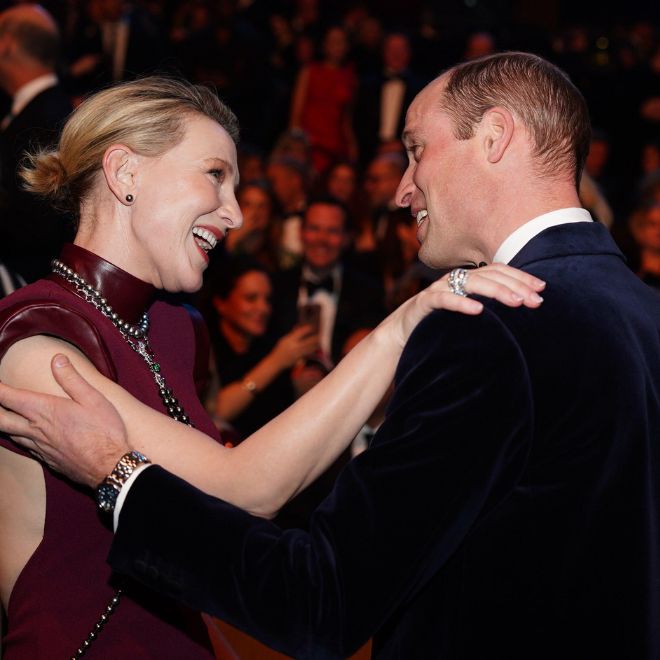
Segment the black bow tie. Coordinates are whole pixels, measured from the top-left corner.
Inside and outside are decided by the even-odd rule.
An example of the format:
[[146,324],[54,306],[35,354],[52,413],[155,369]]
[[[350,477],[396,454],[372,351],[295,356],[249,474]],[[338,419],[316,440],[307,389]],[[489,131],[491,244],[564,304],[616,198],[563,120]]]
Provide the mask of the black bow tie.
[[308,297],[310,298],[319,290],[324,290],[331,294],[333,293],[334,289],[334,281],[333,276],[329,275],[317,282],[313,282],[307,281],[304,284],[307,290]]

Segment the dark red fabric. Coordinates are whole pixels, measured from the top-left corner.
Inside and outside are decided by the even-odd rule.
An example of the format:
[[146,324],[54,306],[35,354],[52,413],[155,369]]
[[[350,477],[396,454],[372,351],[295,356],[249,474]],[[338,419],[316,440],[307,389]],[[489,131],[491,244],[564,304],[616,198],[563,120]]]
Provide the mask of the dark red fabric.
[[[105,561],[113,534],[100,520],[91,491],[79,487],[44,468],[47,500],[44,538],[16,582],[8,607],[8,630],[3,642],[3,660],[70,657],[88,634],[113,595],[115,581]],[[155,410],[164,411],[157,389],[145,363],[128,345],[112,324],[87,302],[65,288],[64,280],[54,277],[23,288],[0,303],[0,358],[18,339],[41,333],[56,336],[77,346],[104,373]],[[118,608],[89,651],[92,658],[153,658],[192,659],[213,657],[204,626],[198,614],[185,610],[130,583]],[[157,300],[148,308],[151,320],[150,341],[167,381],[198,429],[217,438],[217,433],[196,395],[192,372],[195,361],[195,335],[190,317],[185,309]],[[101,287],[112,307],[136,318],[155,292],[148,286],[90,253],[70,245],[65,252],[66,262],[91,280],[92,271],[96,271],[95,286]],[[6,436],[0,435],[0,446],[20,452]]]
[[311,143],[315,168],[319,171],[323,170],[334,160],[348,157],[348,146],[344,125],[344,118],[354,98],[356,87],[356,78],[352,67],[334,68],[321,63],[314,63],[309,66],[307,94],[301,120],[301,126],[308,135]]

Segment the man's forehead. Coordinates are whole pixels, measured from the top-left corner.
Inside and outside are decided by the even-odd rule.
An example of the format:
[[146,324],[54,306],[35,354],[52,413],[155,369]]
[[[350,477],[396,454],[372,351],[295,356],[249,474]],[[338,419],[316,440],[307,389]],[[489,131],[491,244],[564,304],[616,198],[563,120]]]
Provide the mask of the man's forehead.
[[445,74],[430,83],[415,97],[408,110],[406,116],[405,128],[403,134],[404,145],[421,130],[421,125],[425,119],[440,112],[440,101],[443,90],[446,85],[446,81]]

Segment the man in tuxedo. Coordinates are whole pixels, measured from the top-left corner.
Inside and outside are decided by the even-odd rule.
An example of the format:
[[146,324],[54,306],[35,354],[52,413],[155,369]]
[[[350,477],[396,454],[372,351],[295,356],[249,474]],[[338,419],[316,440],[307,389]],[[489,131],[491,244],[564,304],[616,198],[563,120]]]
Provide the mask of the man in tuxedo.
[[374,327],[384,316],[383,292],[378,282],[341,262],[350,241],[348,210],[339,202],[331,198],[318,198],[310,203],[304,213],[301,231],[303,258],[299,266],[280,272],[275,276],[273,302],[272,327],[277,335],[288,333],[300,320],[300,308],[310,304],[320,306],[320,337],[322,361],[330,365],[340,360],[342,345],[355,330],[365,327]]
[[[547,282],[541,309],[511,309],[486,299],[482,316],[431,313],[414,331],[400,360],[392,402],[371,446],[344,469],[332,493],[313,515],[309,533],[281,529],[200,492],[156,466],[147,466],[119,494],[123,498],[110,560],[114,569],[201,610],[220,616],[297,658],[345,657],[372,634],[375,658],[651,659],[660,657],[660,308],[655,295],[629,271],[606,229],[580,208],[576,189],[589,144],[588,112],[582,96],[559,69],[533,54],[503,53],[458,65],[424,88],[408,110],[404,140],[410,159],[396,198],[416,215],[423,261],[439,266],[498,261],[525,269]],[[109,419],[90,435],[88,424],[100,415],[96,408],[69,416],[47,403],[64,430],[49,429],[69,458],[57,464],[90,484],[97,483],[128,447],[120,432],[108,443]],[[463,294],[466,271],[458,269],[451,282],[453,293]],[[20,399],[1,387],[0,401],[18,407]],[[30,430],[17,422],[15,434]]]
[[27,4],[10,8],[0,14],[0,87],[12,97],[11,109],[0,124],[0,258],[29,282],[49,273],[51,259],[58,255],[61,247],[72,231],[66,215],[56,212],[34,195],[23,190],[18,171],[26,153],[47,147],[56,142],[59,131],[72,109],[70,101],[62,89],[55,74],[59,43],[58,29],[52,17],[40,6]]
[[137,76],[158,70],[162,71],[170,68],[172,63],[168,61],[167,38],[157,19],[146,7],[120,0],[91,0],[83,5],[78,20],[67,44],[69,64],[67,84],[77,97],[119,81],[132,79]]
[[359,141],[361,164],[366,165],[380,151],[400,150],[399,138],[404,124],[406,110],[412,100],[425,84],[425,80],[410,68],[411,54],[410,42],[407,36],[401,33],[389,33],[383,41],[382,54],[382,69],[376,73],[366,74],[360,81],[356,100],[354,117],[355,131]]
[[401,248],[397,227],[401,223],[410,224],[411,219],[408,211],[397,206],[395,197],[399,182],[407,166],[405,156],[400,151],[378,154],[369,164],[365,173],[363,186],[368,204],[369,215],[363,223],[360,233],[355,242],[354,264],[359,268],[387,282],[389,274],[400,271],[402,265]]

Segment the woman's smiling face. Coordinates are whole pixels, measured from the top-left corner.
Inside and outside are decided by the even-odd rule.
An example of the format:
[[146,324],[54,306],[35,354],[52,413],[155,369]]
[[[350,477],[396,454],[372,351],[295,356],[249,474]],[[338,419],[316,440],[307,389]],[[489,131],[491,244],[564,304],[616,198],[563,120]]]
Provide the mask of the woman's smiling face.
[[238,182],[237,157],[235,145],[228,133],[215,121],[203,115],[192,115],[185,122],[185,132],[182,141],[157,158],[141,157],[137,175],[135,201],[132,208],[131,230],[133,242],[133,252],[137,262],[132,272],[140,278],[168,291],[196,291],[202,285],[202,275],[208,264],[208,252],[220,242],[228,229],[240,227],[243,218],[235,196],[235,188]]

